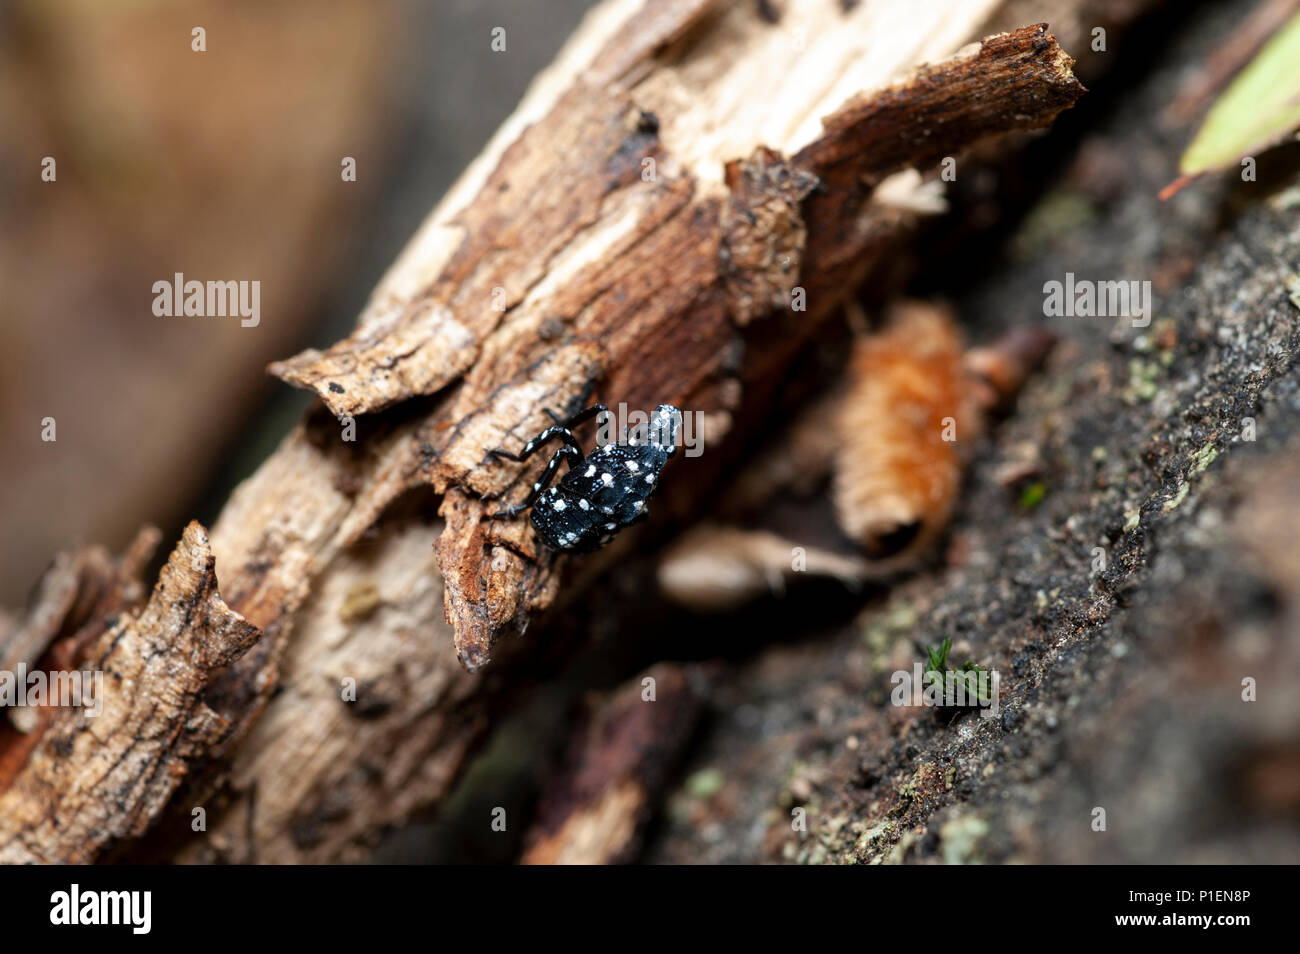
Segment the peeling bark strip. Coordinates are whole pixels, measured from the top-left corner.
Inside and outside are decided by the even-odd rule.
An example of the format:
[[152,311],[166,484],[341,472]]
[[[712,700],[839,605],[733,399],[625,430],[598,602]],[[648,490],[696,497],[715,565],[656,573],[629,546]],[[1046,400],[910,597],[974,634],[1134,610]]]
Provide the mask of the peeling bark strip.
[[162,572],[150,601],[138,615],[123,617],[100,635],[81,665],[104,673],[103,713],[93,718],[80,709],[59,708],[49,720],[22,769],[0,796],[0,863],[80,863],[94,860],[112,841],[142,833],[186,774],[189,762],[222,738],[230,723],[199,698],[214,676],[260,638],[259,630],[228,608],[217,592],[214,561],[204,529],[192,522]]
[[791,162],[814,173],[823,184],[805,203],[804,215],[810,236],[804,257],[815,266],[803,276],[811,298],[823,301],[864,269],[862,258],[876,238],[864,220],[873,188],[891,173],[905,167],[924,169],[1001,133],[1045,128],[1086,91],[1071,72],[1074,62],[1047,32],[1045,23],[988,38],[943,63],[921,68],[911,77],[882,91],[859,95],[824,120],[824,135],[800,151]]
[[1085,91],[1072,72],[1074,61],[1060,48],[1044,23],[984,39],[943,63],[921,67],[914,75],[883,90],[857,95],[824,121],[824,135],[795,155],[794,162],[817,173],[831,193],[852,191],[853,182],[878,180],[901,166],[922,167],[938,163],[953,140],[971,147],[985,138],[1014,129],[1028,130],[1045,127]]
[[706,674],[701,667],[660,664],[592,706],[572,740],[565,770],[552,776],[548,787],[542,794],[536,823],[526,838],[527,847],[521,861],[526,864],[617,864],[633,860],[640,846],[643,829],[702,712],[707,692]]
[[531,127],[505,154],[476,201],[454,221],[466,234],[462,244],[423,297],[411,304],[372,312],[370,322],[323,354],[311,350],[270,369],[289,383],[315,390],[336,415],[372,412],[414,395],[435,393],[470,368],[484,339],[495,330],[506,311],[519,305],[526,293],[544,277],[554,257],[600,220],[605,198],[640,182],[642,160],[656,157],[658,122],[622,96],[578,85],[557,103],[547,123]]

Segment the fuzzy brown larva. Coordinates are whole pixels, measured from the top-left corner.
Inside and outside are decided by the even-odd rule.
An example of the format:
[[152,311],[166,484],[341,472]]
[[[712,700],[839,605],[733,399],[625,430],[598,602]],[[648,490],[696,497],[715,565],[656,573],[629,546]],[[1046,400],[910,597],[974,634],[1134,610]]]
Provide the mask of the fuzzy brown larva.
[[848,366],[849,387],[836,421],[838,440],[834,459],[833,498],[837,520],[842,530],[872,557],[905,559],[930,545],[949,521],[962,481],[965,451],[983,430],[988,412],[998,409],[1018,391],[1028,373],[1042,360],[1053,338],[1042,329],[1020,329],[991,346],[967,352],[951,311],[941,306],[910,301],[894,307],[883,331],[858,340]]
[[859,340],[850,359],[848,374],[851,383],[836,422],[839,440],[834,462],[833,498],[837,519],[844,532],[874,558],[891,557],[926,547],[947,522],[962,478],[962,447],[975,437],[980,420],[963,364],[963,341],[948,310],[921,302],[896,305],[883,332]]

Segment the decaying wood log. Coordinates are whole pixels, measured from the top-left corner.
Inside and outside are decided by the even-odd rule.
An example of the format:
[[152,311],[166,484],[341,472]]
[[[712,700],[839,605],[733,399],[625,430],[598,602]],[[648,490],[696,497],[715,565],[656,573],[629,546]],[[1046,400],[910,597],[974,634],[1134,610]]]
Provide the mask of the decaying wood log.
[[[560,591],[562,561],[536,549],[528,524],[484,519],[531,480],[518,466],[491,463],[487,449],[517,444],[548,423],[544,409],[571,410],[593,398],[645,409],[665,400],[704,413],[712,443],[749,409],[746,386],[775,386],[789,361],[873,264],[910,233],[916,214],[872,200],[875,188],[897,172],[934,165],[1002,133],[1043,128],[1082,93],[1067,55],[1042,25],[1012,29],[952,55],[966,43],[1056,7],[1057,25],[1080,35],[1079,5],[895,0],[846,5],[830,0],[783,5],[775,24],[752,4],[693,0],[610,0],[597,9],[389,270],[349,339],[272,366],[282,379],[312,389],[357,437],[347,442],[329,414],[313,413],[235,493],[210,534],[190,526],[145,609],[96,631],[92,654],[129,682],[94,726],[61,712],[27,735],[26,754],[0,773],[0,852],[10,859],[87,860],[151,825],[150,851],[180,860],[317,861],[361,858],[378,831],[443,796],[490,717],[502,683],[479,674],[502,634],[521,631]],[[700,494],[706,483],[679,461],[678,494]],[[592,574],[634,539],[627,533],[583,571]],[[192,833],[192,808],[208,808],[208,830]],[[797,284],[807,311],[789,308]]]

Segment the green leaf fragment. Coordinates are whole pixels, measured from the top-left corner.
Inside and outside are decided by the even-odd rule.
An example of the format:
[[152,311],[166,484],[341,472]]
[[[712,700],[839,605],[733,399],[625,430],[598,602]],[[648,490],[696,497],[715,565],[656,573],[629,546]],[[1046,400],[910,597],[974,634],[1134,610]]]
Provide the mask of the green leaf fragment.
[[1243,158],[1274,145],[1300,126],[1300,14],[1296,14],[1261,50],[1233,81],[1212,107],[1197,135],[1180,160],[1180,173],[1189,177],[1235,165]]

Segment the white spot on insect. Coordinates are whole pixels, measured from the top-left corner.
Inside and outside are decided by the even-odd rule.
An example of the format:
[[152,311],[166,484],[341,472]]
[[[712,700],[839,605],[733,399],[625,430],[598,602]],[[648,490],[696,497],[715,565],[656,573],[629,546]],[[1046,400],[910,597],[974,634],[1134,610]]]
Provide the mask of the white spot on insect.
[[606,506],[601,508],[602,513],[607,514],[612,514],[614,509],[610,506]]
[[533,490],[536,491],[540,488],[540,483],[535,483],[533,486]]
[[616,525],[616,524],[612,523],[608,523],[605,525],[607,530],[611,530],[615,529]]
[[562,511],[566,509],[566,505],[564,499],[556,499],[553,504],[553,509],[557,511]]
[[639,472],[639,465],[634,460],[629,460],[624,463],[627,469],[633,473]]
[[634,501],[634,512],[640,512],[643,507],[643,501]]
[[610,486],[613,481],[613,477],[611,473],[606,472],[601,474],[601,479],[605,486]]
[[588,477],[592,477],[596,473],[596,469],[595,465],[590,465],[583,476]]
[[645,482],[648,484],[654,484],[654,478],[653,474],[647,474],[645,477]]
[[586,511],[590,509],[590,505],[588,501],[584,498],[579,500],[579,505],[580,509]]

